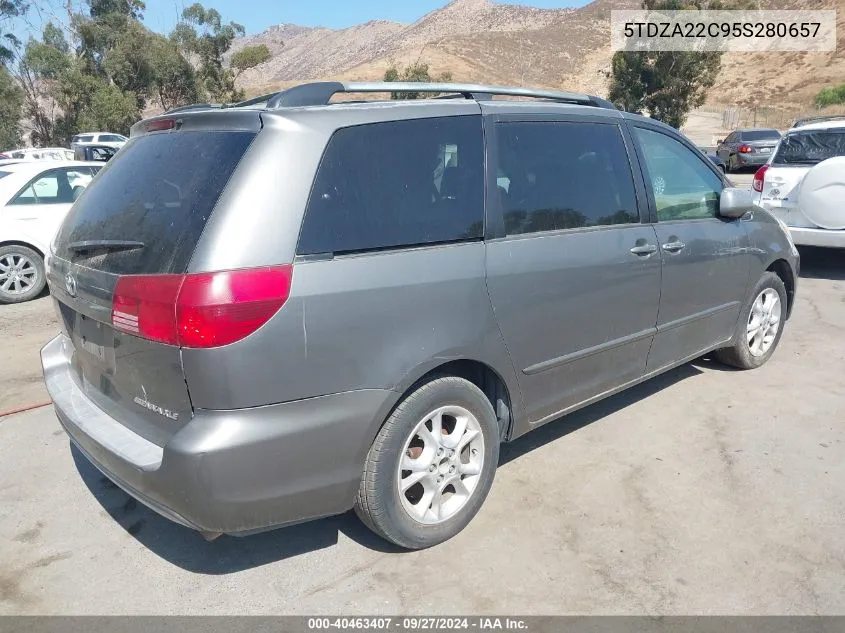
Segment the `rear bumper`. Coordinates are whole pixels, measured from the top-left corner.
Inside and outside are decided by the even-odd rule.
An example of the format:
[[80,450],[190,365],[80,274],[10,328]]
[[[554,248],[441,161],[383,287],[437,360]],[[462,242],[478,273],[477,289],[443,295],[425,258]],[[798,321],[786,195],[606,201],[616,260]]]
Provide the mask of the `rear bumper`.
[[748,154],[736,153],[735,155],[736,166],[760,166],[768,162],[771,154]]
[[814,228],[788,227],[795,245],[840,248],[845,248],[845,230],[833,230]]
[[103,473],[132,496],[164,516],[183,525],[206,532],[246,533],[343,512],[352,506],[362,471],[364,457],[383,417],[398,395],[389,390],[359,390],[269,406],[227,411],[196,410],[192,421],[172,436],[163,448],[151,443],[107,415],[88,398],[70,366],[72,347],[69,340],[62,334],[46,345],[41,352],[46,386],[54,403],[57,417],[75,445]]

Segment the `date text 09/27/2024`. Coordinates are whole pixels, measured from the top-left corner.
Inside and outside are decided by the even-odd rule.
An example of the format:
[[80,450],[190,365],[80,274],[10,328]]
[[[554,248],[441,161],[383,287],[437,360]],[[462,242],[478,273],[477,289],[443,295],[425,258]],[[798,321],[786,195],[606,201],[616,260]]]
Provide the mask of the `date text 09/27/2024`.
[[308,619],[307,628],[312,631],[329,630],[388,630],[411,631],[421,630],[432,631],[455,630],[528,630],[527,624],[524,619],[507,617],[477,617],[473,618],[459,617],[431,617],[417,616],[413,617],[317,617]]

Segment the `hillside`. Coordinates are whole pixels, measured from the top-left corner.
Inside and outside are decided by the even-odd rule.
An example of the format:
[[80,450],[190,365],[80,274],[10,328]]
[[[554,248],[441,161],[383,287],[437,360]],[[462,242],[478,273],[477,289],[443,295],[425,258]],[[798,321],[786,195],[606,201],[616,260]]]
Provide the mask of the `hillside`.
[[[390,65],[404,65],[420,60],[427,62],[434,73],[450,71],[456,81],[561,87],[605,96],[611,55],[609,48],[609,18],[611,8],[639,8],[640,0],[596,0],[581,8],[553,10],[493,3],[489,0],[456,0],[408,25],[385,21],[372,21],[345,29],[309,28],[284,23],[235,42],[234,50],[248,44],[265,43],[274,55],[271,60],[243,74],[237,82],[252,95],[304,80],[327,79],[379,80]],[[820,88],[845,79],[845,0],[789,0],[789,8],[838,8],[839,48],[835,53],[810,53],[724,54],[723,68],[708,100],[712,103],[751,106],[807,107]],[[770,0],[765,5],[776,7],[785,0]]]

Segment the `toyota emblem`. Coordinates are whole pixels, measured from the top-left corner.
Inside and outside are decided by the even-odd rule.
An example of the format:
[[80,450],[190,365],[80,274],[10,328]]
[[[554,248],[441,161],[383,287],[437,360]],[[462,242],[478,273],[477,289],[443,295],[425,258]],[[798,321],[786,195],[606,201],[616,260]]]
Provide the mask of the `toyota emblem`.
[[71,297],[75,297],[77,293],[77,283],[75,278],[72,273],[68,272],[65,276],[65,287],[68,293]]

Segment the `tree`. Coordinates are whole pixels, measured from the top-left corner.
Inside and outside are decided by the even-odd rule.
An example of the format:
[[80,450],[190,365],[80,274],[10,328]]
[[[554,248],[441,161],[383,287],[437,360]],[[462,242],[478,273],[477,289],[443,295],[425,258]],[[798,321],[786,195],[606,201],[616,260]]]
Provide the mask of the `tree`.
[[[721,52],[657,51],[619,51],[613,54],[609,98],[616,106],[628,111],[640,113],[648,112],[651,117],[678,128],[683,124],[688,113],[693,109],[703,105],[708,91],[714,84],[721,67]],[[644,0],[642,7],[647,10],[668,10],[746,8],[753,6],[753,0],[733,0],[730,5],[720,0]]]
[[244,71],[259,65],[269,60],[271,56],[269,48],[264,44],[244,47],[232,55],[230,62],[230,66],[236,70],[235,78]]
[[20,46],[20,42],[16,36],[12,33],[7,31],[8,24],[13,19],[23,14],[26,8],[25,0],[0,0],[0,66],[5,67],[14,60],[14,51]]
[[819,108],[820,108],[830,105],[837,105],[845,103],[845,84],[823,88],[814,98],[814,105]]
[[0,150],[10,149],[19,145],[21,140],[20,127],[19,125],[23,102],[23,93],[4,66],[0,66]]
[[[406,67],[401,73],[394,64],[387,69],[384,75],[384,82],[406,82],[425,83],[438,82],[447,83],[452,81],[452,74],[449,72],[444,72],[438,75],[436,79],[432,79],[429,70],[429,64],[418,61]],[[422,96],[420,92],[396,92],[391,94],[391,98],[395,100],[410,99],[418,99]]]
[[238,36],[244,35],[245,31],[243,26],[233,22],[223,25],[221,15],[214,9],[206,9],[198,2],[183,10],[182,21],[176,27],[170,38],[188,54],[196,56],[198,63],[197,75],[201,88],[214,101],[237,101],[243,99],[244,93],[235,87],[233,72],[223,66],[223,56],[230,48],[233,40]]

